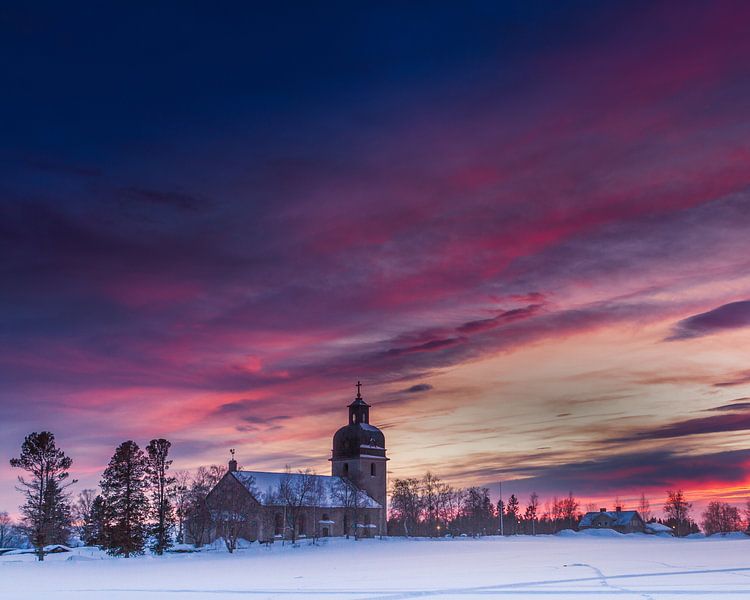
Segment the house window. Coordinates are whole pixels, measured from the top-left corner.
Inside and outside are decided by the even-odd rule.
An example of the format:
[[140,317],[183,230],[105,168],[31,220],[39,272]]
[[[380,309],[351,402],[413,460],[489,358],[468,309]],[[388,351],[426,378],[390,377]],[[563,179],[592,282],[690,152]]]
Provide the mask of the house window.
[[371,467],[370,472],[371,470],[371,476],[373,476],[373,478],[376,474],[376,465],[375,463],[371,463]]

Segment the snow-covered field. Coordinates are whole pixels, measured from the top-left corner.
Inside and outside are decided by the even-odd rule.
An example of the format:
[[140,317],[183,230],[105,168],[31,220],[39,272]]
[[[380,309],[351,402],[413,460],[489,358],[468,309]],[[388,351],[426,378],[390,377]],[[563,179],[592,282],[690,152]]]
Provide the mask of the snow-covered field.
[[3,600],[49,598],[60,600],[87,599],[226,599],[241,596],[257,599],[288,598],[358,600],[428,598],[471,600],[491,598],[508,598],[573,600],[578,598],[619,599],[750,598],[750,538],[671,539],[646,536],[568,534],[555,536],[469,539],[414,540],[397,539],[353,541],[329,539],[323,546],[311,547],[305,541],[297,547],[275,545],[270,549],[253,546],[234,555],[219,552],[119,559],[103,557],[93,548],[49,556],[44,563],[36,563],[30,555],[0,556],[0,596]]

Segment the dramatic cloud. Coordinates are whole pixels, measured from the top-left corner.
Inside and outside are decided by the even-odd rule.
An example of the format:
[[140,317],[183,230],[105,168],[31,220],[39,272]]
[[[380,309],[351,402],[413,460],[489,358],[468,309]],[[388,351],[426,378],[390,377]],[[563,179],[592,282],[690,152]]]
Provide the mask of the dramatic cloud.
[[[682,11],[658,2],[639,7],[572,1],[551,12],[529,4],[488,3],[298,7],[295,18],[275,5],[236,8],[213,20],[189,9],[128,10],[114,18],[105,4],[82,14],[22,8],[4,14],[0,34],[9,85],[0,99],[7,123],[0,138],[0,378],[0,454],[8,458],[27,432],[51,427],[74,456],[82,485],[94,486],[115,445],[126,438],[170,437],[179,468],[225,460],[228,447],[237,448],[246,464],[275,469],[287,463],[326,470],[332,432],[343,422],[358,379],[387,433],[394,477],[431,469],[463,483],[492,483],[498,475],[529,478],[550,494],[668,480],[669,468],[687,479],[691,457],[699,456],[696,481],[707,481],[711,460],[719,461],[719,484],[741,484],[744,454],[716,454],[708,435],[747,430],[747,401],[733,401],[750,383],[743,350],[750,341],[750,232],[749,9],[746,3],[694,4]],[[6,459],[0,460],[0,511],[18,503]],[[631,458],[595,454],[628,443]],[[656,454],[652,446],[684,439],[691,443]],[[711,346],[659,342],[704,337]],[[724,346],[722,332],[732,332],[735,347]]]
[[729,303],[709,311],[695,315],[681,321],[675,326],[672,334],[666,339],[671,341],[694,338],[712,334],[727,330],[750,326],[750,300]]
[[[732,413],[684,420],[668,424],[664,426],[641,431],[631,435],[610,440],[614,442],[628,442],[672,438],[703,434],[750,430],[750,410],[744,409],[741,403],[731,408]],[[720,407],[713,410],[729,410],[729,407]]]

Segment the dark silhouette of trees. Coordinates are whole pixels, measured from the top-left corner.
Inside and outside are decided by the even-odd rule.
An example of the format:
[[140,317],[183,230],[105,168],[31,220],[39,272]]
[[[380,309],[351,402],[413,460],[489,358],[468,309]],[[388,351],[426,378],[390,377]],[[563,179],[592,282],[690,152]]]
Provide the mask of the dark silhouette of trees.
[[494,506],[489,496],[489,491],[487,488],[471,487],[466,490],[459,520],[459,526],[462,531],[475,536],[480,535],[485,535],[495,532],[495,515]]
[[505,513],[506,521],[505,533],[508,535],[516,535],[518,531],[518,524],[520,505],[517,497],[512,493],[508,500],[508,501]]
[[400,525],[399,529],[403,527],[403,534],[407,536],[419,535],[418,526],[421,515],[421,503],[419,487],[420,487],[419,480],[415,478],[395,479],[392,485],[392,491],[390,500],[391,516],[392,523]]
[[530,525],[530,530],[526,532],[532,535],[536,535],[536,523],[538,516],[539,498],[535,491],[530,496],[528,504],[525,511],[524,518],[525,522]]
[[44,546],[51,544],[66,544],[72,527],[72,517],[68,497],[65,491],[74,481],[65,484],[72,462],[56,445],[54,435],[49,432],[43,431],[29,434],[22,444],[20,456],[9,461],[11,466],[25,471],[31,476],[27,479],[19,476],[19,489],[25,498],[25,503],[20,507],[23,516],[22,529],[35,549],[39,560],[44,561]]
[[0,512],[0,548],[16,548],[21,542],[22,535],[17,526],[11,519],[7,512]]
[[727,503],[717,501],[713,501],[708,504],[706,509],[702,515],[702,524],[703,530],[706,535],[710,535],[720,533],[728,533],[743,530],[743,522],[740,512],[738,508]]
[[114,555],[122,555],[126,557],[143,553],[146,536],[146,522],[149,512],[149,506],[146,494],[148,486],[147,476],[147,462],[144,453],[134,441],[125,441],[118,447],[103,475],[100,485],[105,506],[108,524],[105,538],[107,551]]
[[185,531],[192,542],[200,548],[206,541],[212,526],[212,516],[205,500],[209,493],[223,477],[226,472],[226,467],[218,465],[212,465],[208,467],[199,467],[187,486],[187,496],[185,506]]
[[668,489],[664,508],[664,512],[667,517],[667,524],[673,527],[676,536],[681,537],[687,535],[691,530],[689,515],[692,505],[686,500],[682,490],[673,491]]
[[174,513],[169,496],[171,487],[176,480],[168,474],[172,461],[167,458],[171,444],[167,439],[152,439],[146,449],[146,474],[151,494],[151,510],[153,522],[148,529],[152,539],[151,549],[158,555],[162,555],[166,549],[172,546],[171,535],[175,525]]

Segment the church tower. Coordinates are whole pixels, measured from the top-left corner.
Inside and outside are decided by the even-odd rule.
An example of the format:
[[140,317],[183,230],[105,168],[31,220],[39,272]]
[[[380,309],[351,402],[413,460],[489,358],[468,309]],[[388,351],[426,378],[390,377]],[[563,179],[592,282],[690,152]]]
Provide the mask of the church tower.
[[385,521],[387,509],[387,461],[384,434],[369,422],[369,413],[370,405],[365,402],[361,394],[361,383],[357,382],[357,394],[353,402],[348,405],[348,424],[337,431],[333,437],[332,466],[332,475],[348,478],[358,487],[366,492],[383,507],[379,528],[383,535],[385,531]]

